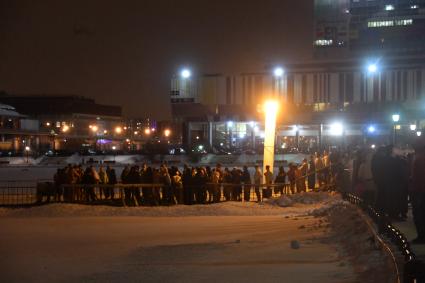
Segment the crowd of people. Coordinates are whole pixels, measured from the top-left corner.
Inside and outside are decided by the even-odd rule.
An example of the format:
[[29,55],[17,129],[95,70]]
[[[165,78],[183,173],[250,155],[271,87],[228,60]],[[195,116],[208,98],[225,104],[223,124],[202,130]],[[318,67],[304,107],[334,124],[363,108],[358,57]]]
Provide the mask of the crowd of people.
[[[203,204],[223,201],[249,201],[254,200],[261,202],[263,198],[284,194],[291,194],[313,190],[331,183],[331,162],[332,156],[326,152],[322,154],[311,155],[309,159],[303,159],[300,164],[290,163],[287,170],[281,165],[274,175],[270,166],[266,166],[265,172],[257,165],[251,173],[247,166],[230,168],[218,164],[214,167],[190,167],[186,165],[180,169],[174,166],[169,167],[164,163],[159,168],[143,165],[125,166],[120,175],[120,183],[114,168],[100,166],[98,170],[93,166],[89,166],[83,169],[82,165],[69,165],[64,168],[58,169],[54,176],[55,196],[56,201],[81,201],[94,202],[98,200],[113,200],[117,198],[124,198],[127,204],[146,205]],[[116,188],[122,187],[122,191]]]
[[366,149],[358,151],[354,159],[353,166],[353,185],[355,192],[361,196],[367,203],[374,206],[380,212],[394,221],[406,221],[408,214],[408,207],[409,201],[412,205],[412,210],[418,234],[418,238],[413,241],[417,243],[425,244],[425,143],[421,141],[415,145],[415,152],[409,151],[402,151],[390,145],[380,147],[376,150],[370,149]]

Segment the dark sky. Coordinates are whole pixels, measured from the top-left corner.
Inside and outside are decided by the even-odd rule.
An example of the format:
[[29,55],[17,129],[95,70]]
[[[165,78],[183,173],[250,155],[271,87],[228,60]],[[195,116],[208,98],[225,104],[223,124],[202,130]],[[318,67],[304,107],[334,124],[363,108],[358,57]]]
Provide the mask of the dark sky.
[[75,94],[91,97],[102,103],[123,105],[125,115],[165,119],[169,118],[169,78],[182,65],[193,67],[193,72],[210,73],[248,72],[262,70],[269,64],[292,62],[309,59],[311,55],[313,6],[312,0],[247,0],[243,1],[221,0],[146,0],[132,1],[118,0],[114,1],[98,0],[0,0],[0,90],[22,94],[52,93],[59,94]]

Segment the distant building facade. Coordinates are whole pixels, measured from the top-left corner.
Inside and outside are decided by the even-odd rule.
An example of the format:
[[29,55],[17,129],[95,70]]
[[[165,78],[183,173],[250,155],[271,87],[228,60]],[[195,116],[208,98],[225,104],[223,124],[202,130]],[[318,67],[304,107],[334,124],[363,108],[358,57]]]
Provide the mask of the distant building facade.
[[421,54],[425,51],[425,0],[315,0],[315,15],[314,38],[313,44],[316,58],[340,58],[350,56],[376,56],[389,55],[393,56]]

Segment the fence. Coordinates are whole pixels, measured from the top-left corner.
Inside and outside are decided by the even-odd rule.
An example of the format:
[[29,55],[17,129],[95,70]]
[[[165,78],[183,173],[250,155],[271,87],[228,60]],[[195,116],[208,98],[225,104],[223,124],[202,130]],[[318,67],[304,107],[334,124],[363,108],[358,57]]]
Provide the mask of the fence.
[[[399,250],[402,254],[404,258],[403,267],[403,283],[425,282],[425,263],[417,259],[414,253],[411,249],[407,238],[396,228],[392,225],[387,217],[379,212],[372,206],[368,204],[362,199],[357,196],[350,193],[344,194],[344,198],[352,203],[361,207],[371,218],[376,224],[378,228],[378,232],[382,235],[386,236]],[[391,250],[387,247],[393,257]],[[401,277],[398,273],[399,281]],[[394,263],[398,266],[397,262]]]

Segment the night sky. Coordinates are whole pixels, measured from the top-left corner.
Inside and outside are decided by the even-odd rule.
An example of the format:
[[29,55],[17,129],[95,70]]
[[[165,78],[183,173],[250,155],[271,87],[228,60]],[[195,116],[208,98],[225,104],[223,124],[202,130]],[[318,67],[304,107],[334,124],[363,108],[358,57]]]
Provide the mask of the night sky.
[[0,90],[20,94],[75,94],[94,98],[101,103],[122,105],[125,115],[136,117],[153,117],[159,119],[170,118],[169,93],[169,77],[182,66],[190,66],[194,73],[220,73],[262,71],[267,65],[311,59],[313,23],[313,0],[254,0],[248,1],[190,0],[168,1],[154,0],[150,1],[62,0],[0,0]]

